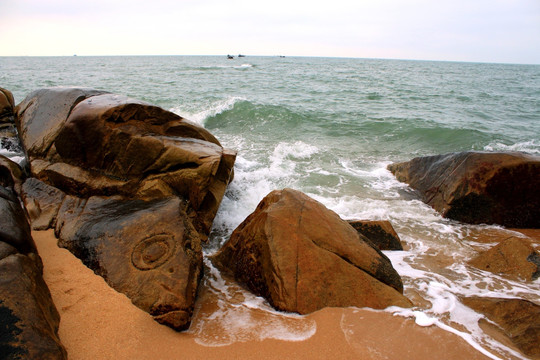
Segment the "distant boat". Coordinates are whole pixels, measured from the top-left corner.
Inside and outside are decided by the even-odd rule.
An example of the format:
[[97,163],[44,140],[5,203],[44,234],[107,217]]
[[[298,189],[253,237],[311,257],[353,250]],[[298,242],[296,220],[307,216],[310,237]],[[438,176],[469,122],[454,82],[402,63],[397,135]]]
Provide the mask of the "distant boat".
[[245,55],[239,54],[238,57],[245,57]]
[[227,59],[234,59],[234,56],[230,55],[227,55]]
[[279,55],[280,58],[285,58],[285,56],[283,55]]

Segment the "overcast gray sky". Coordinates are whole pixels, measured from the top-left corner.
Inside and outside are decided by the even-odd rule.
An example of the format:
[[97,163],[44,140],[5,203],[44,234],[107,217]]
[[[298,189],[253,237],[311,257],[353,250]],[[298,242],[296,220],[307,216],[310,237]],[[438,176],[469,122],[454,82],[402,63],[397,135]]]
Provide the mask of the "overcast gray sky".
[[540,0],[334,0],[330,1],[304,0],[92,0],[0,0],[0,56],[23,55],[214,55],[227,54],[309,56],[325,56],[526,63],[540,64]]

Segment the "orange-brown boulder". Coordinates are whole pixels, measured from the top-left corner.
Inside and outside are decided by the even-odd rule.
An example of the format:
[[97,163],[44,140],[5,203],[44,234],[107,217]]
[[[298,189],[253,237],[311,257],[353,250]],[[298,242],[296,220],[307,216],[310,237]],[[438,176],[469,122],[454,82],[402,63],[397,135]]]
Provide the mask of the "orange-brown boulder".
[[370,241],[380,250],[403,250],[400,239],[390,222],[385,220],[352,220],[348,223]]
[[486,223],[518,228],[540,228],[540,156],[516,152],[501,152],[497,153],[479,152],[462,152],[442,155],[415,158],[407,162],[390,164],[388,168],[399,181],[406,182],[414,189],[418,190],[423,200],[447,218],[473,224]]
[[[540,305],[521,299],[510,299],[479,297],[461,298],[461,300],[465,305],[485,315],[491,321],[498,325],[498,330],[505,336],[522,352],[526,355],[534,359],[540,359]],[[490,325],[485,321],[481,320],[481,324]]]
[[518,278],[530,281],[540,278],[540,254],[534,249],[529,240],[517,237],[510,237],[497,245],[486,251],[481,253],[470,261],[469,264],[477,268],[497,274],[502,274],[514,278]]
[[402,295],[403,288],[400,276],[393,268],[388,258],[335,213],[303,193],[290,189],[273,191],[260,202],[257,208],[232,234],[230,238],[213,258],[213,262],[226,273],[230,274],[256,294],[265,297],[276,309],[304,314],[326,307],[370,307],[380,309],[394,305],[406,307],[411,306],[410,301]]
[[42,263],[31,235],[30,229],[27,219],[16,190],[21,181],[21,170],[17,169],[17,165],[0,155],[0,316],[0,357],[4,359],[67,359],[66,352],[58,337],[58,330],[60,318],[52,299],[49,290],[42,277]]

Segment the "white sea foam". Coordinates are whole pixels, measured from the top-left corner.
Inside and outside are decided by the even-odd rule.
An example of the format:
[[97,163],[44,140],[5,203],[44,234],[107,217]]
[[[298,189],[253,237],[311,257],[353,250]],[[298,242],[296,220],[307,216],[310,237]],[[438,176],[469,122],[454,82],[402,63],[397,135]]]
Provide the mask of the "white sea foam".
[[[431,307],[426,309],[408,309],[392,308],[386,309],[396,315],[415,318],[416,323],[422,326],[436,325],[461,337],[478,350],[490,357],[496,359],[500,358],[490,353],[486,348],[492,349],[501,354],[509,354],[515,358],[526,359],[522,355],[503,345],[486,335],[480,327],[478,322],[483,316],[465,306],[459,301],[460,297],[478,296],[504,298],[538,298],[537,294],[540,288],[506,279],[496,275],[472,268],[461,262],[454,263],[439,273],[435,269],[421,270],[422,262],[421,255],[433,247],[424,245],[413,251],[385,251],[386,255],[390,258],[394,267],[402,277],[407,292],[414,289],[431,303]],[[460,331],[448,324],[459,324],[467,331]]]
[[485,146],[484,145],[484,150],[489,151],[518,151],[525,152],[533,154],[540,154],[540,141],[532,139],[534,140],[516,143],[511,145],[507,145],[500,142],[493,142]]
[[241,223],[250,213],[254,211],[259,202],[269,193],[274,190],[292,186],[299,175],[296,171],[297,166],[301,161],[308,162],[311,157],[319,151],[317,147],[305,143],[299,140],[293,143],[283,142],[277,144],[268,159],[266,165],[258,161],[247,159],[248,154],[238,154],[235,165],[235,180],[230,184],[214,221],[214,230],[223,233],[229,233]]
[[206,104],[206,106],[202,106],[203,110],[198,110],[194,111],[187,109],[183,106],[179,106],[171,108],[170,111],[184,118],[201,126],[204,126],[207,119],[215,116],[226,111],[233,109],[235,104],[241,101],[245,101],[246,99],[242,97],[232,96],[225,99]]
[[[391,220],[407,251],[385,252],[404,281],[405,295],[422,297],[427,305],[407,310],[392,310],[398,315],[413,317],[419,326],[434,325],[458,335],[487,356],[494,358],[493,351],[503,357],[523,358],[523,356],[492,339],[483,332],[478,323],[483,316],[468,308],[459,301],[462,296],[483,296],[505,298],[519,297],[538,302],[539,284],[522,284],[471,267],[465,263],[475,255],[480,248],[488,248],[493,245],[473,243],[469,240],[470,232],[482,232],[483,228],[501,231],[508,231],[499,227],[464,225],[444,218],[432,208],[418,199],[406,184],[399,182],[386,168],[389,162],[361,163],[348,159],[338,159],[331,167],[319,160],[329,150],[301,141],[282,142],[274,145],[267,153],[259,152],[257,147],[248,143],[237,143],[245,151],[239,153],[235,169],[235,181],[230,185],[214,224],[224,234],[228,234],[253,211],[261,199],[271,191],[289,186],[303,191],[346,219],[356,219]],[[268,309],[268,304],[259,298],[246,298],[241,306],[234,306],[235,311]],[[319,176],[318,179],[333,178],[332,185],[318,184],[302,188],[302,181],[309,176]],[[255,331],[250,324],[260,321],[240,313],[237,324],[227,323],[234,329],[244,326]],[[268,320],[275,332],[284,331],[281,324]],[[301,328],[299,338],[306,336],[314,329]],[[232,341],[242,341],[243,335],[239,334]],[[237,142],[233,136],[226,141]],[[229,310],[228,315],[236,316]]]
[[25,157],[21,153],[13,152],[3,148],[0,148],[0,155],[4,156],[17,163],[20,164],[25,160]]
[[217,310],[213,309],[210,313],[195,314],[195,320],[188,331],[195,335],[195,341],[201,345],[215,347],[228,345],[235,342],[258,341],[266,339],[274,339],[288,341],[303,341],[314,335],[316,331],[316,322],[299,315],[275,311],[263,298],[254,295],[233,284],[227,284],[217,269],[213,266],[209,260],[205,259],[205,264],[208,270],[206,279],[209,289],[217,298]]

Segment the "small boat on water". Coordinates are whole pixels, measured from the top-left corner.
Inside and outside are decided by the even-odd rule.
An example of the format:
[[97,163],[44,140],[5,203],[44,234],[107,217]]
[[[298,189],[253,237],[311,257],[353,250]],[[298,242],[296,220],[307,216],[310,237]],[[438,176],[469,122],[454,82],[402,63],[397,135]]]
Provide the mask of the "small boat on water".
[[234,59],[234,56],[230,55],[227,55],[227,59]]
[[241,54],[239,54],[238,57],[240,58],[241,57],[245,57],[245,55]]

